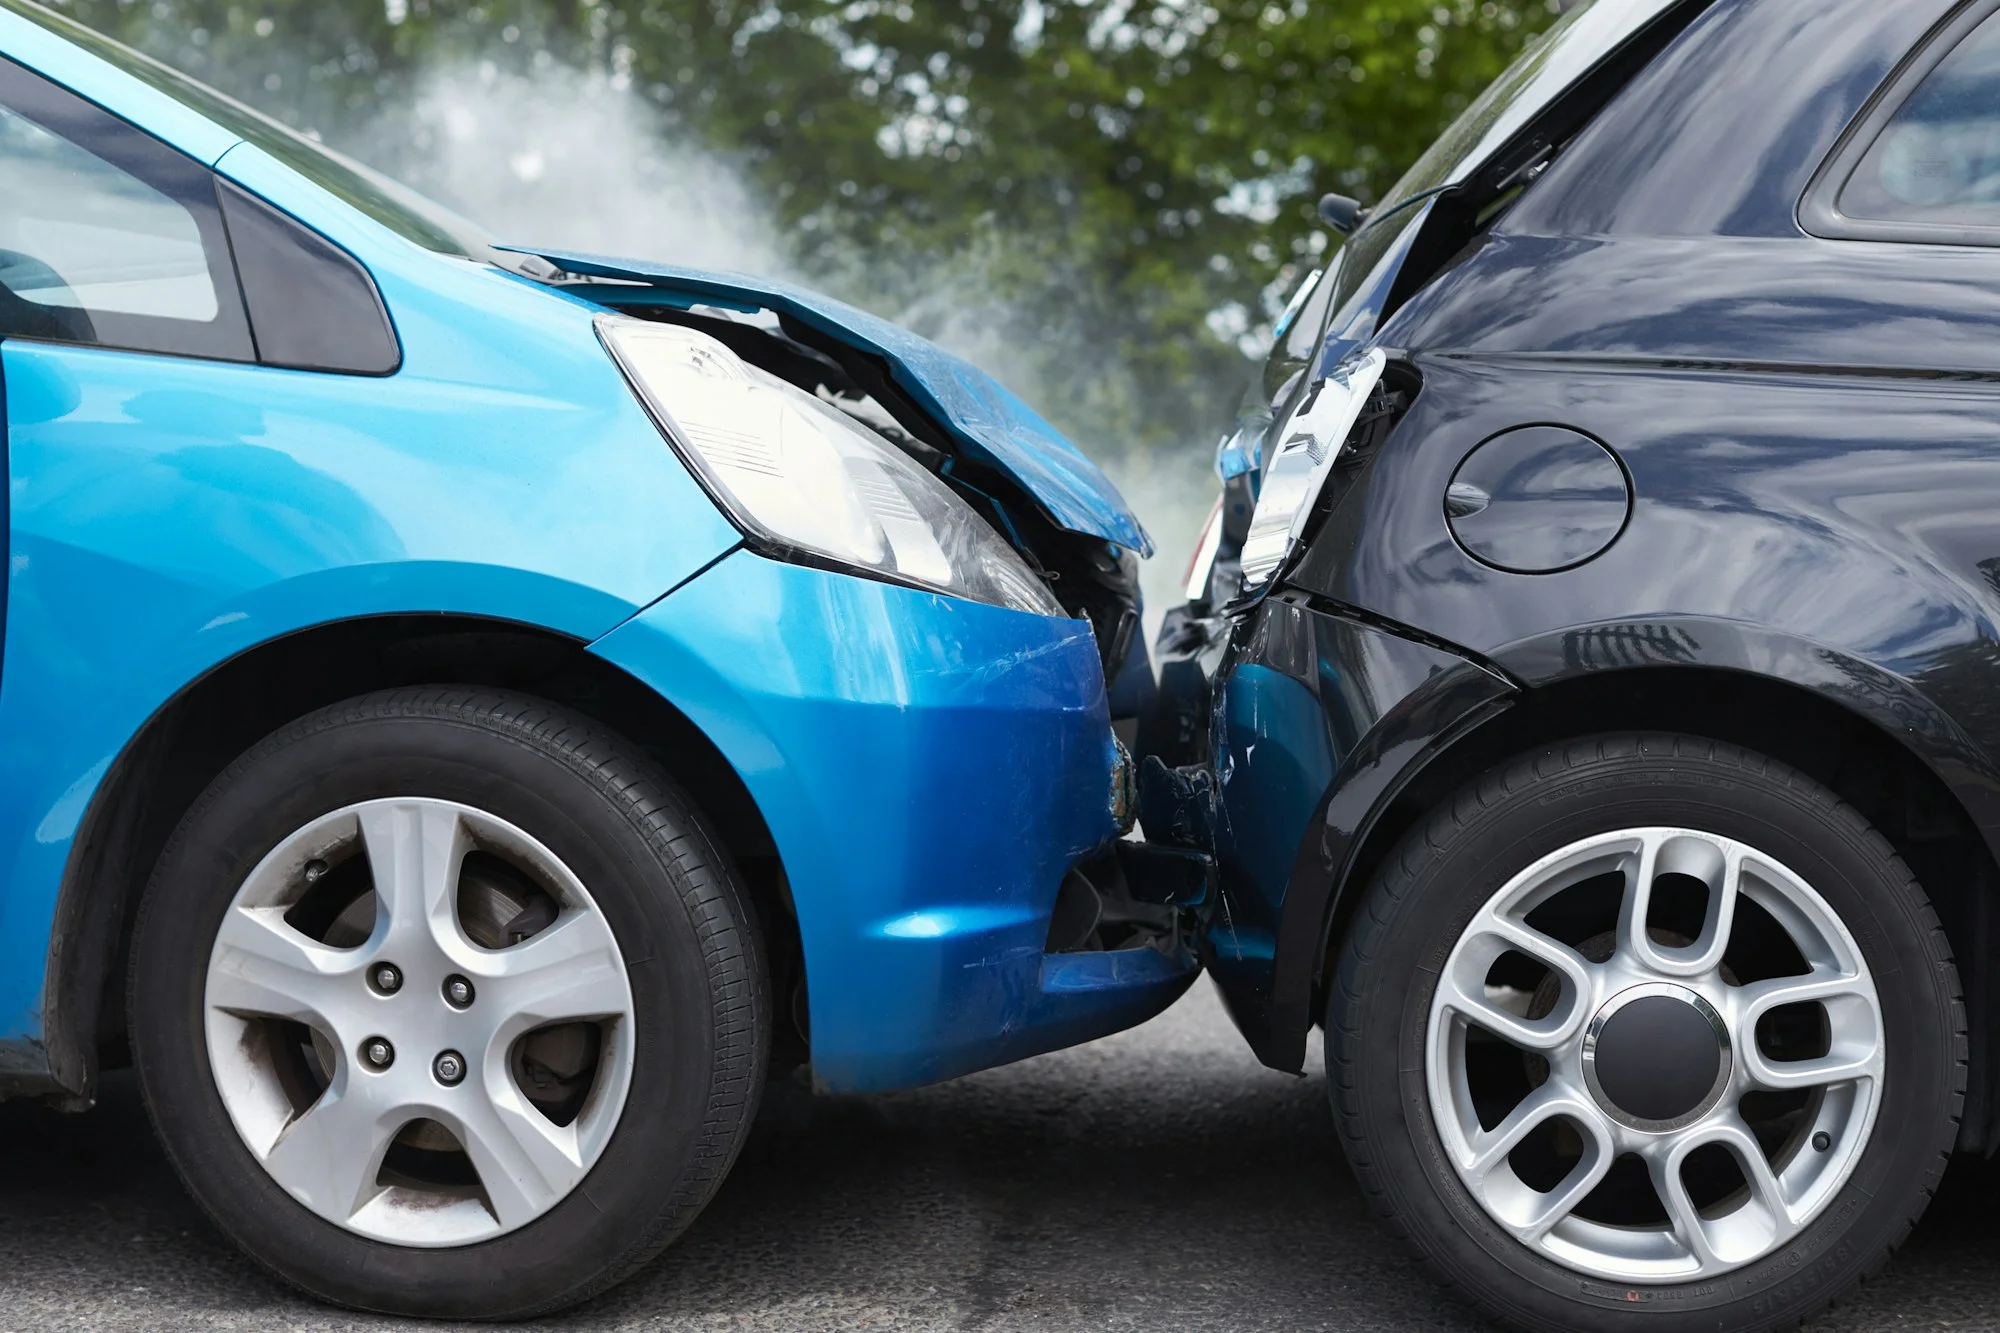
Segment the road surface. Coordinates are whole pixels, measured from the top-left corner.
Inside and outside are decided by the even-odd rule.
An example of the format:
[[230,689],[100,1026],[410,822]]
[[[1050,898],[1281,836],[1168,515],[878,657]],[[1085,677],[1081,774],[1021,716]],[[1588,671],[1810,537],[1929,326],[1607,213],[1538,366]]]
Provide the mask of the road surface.
[[[869,1098],[775,1097],[726,1187],[692,1230],[653,1267],[598,1301],[545,1326],[570,1330],[1154,1330],[1478,1330],[1482,1324],[1439,1296],[1399,1248],[1375,1228],[1335,1147],[1315,1048],[1307,1078],[1282,1077],[1255,1064],[1204,982],[1161,1020],[1109,1040],[916,1092]],[[238,1257],[185,1198],[156,1147],[129,1076],[114,1076],[95,1111],[72,1117],[13,1102],[0,1111],[0,1330],[366,1330],[415,1326],[334,1311],[298,1297]],[[2000,1328],[2000,1209],[1990,1208],[2000,1170],[1957,1166],[1922,1227],[1887,1271],[1814,1329]]]

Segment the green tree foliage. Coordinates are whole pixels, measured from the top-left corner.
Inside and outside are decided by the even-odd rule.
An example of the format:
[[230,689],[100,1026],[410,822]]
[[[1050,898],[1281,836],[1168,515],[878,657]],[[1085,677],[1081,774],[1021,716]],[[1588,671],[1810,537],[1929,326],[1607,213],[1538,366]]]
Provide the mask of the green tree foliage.
[[452,57],[501,61],[529,70],[555,62],[605,71],[657,109],[663,133],[682,135],[734,161],[790,236],[800,267],[834,287],[904,314],[941,285],[992,322],[989,332],[1034,379],[1040,406],[1096,446],[1186,445],[1220,430],[1245,376],[1244,361],[1286,295],[1327,246],[1313,204],[1328,189],[1373,201],[1556,10],[1555,0],[793,0],[303,0],[66,0],[59,7],[298,126],[323,129],[333,141],[357,113],[397,102],[424,70]]

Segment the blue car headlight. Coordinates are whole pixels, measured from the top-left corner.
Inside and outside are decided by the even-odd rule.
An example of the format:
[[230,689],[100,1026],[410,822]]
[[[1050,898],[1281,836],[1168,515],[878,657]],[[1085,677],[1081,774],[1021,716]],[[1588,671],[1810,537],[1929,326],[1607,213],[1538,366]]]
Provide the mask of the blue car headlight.
[[887,439],[831,405],[743,360],[717,339],[692,328],[606,314],[596,319],[598,334],[656,424],[717,502],[757,545],[782,558],[828,561],[861,573],[965,598],[1057,617],[1067,614],[1018,554],[956,494]]

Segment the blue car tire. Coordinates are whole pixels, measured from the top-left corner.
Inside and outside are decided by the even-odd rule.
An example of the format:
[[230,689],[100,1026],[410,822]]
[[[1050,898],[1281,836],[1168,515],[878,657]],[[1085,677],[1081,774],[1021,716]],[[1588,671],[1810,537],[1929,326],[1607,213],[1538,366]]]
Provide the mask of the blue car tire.
[[188,1188],[224,1232],[267,1268],[316,1296],[352,1307],[411,1316],[517,1319],[581,1301],[626,1276],[679,1236],[716,1190],[746,1138],[766,1070],[771,1014],[759,929],[748,899],[693,802],[639,750],[589,720],[524,695],[445,685],[368,694],[300,719],[249,750],[206,790],[171,837],[141,901],[132,950],[129,1005],[135,1063],[158,1135]]

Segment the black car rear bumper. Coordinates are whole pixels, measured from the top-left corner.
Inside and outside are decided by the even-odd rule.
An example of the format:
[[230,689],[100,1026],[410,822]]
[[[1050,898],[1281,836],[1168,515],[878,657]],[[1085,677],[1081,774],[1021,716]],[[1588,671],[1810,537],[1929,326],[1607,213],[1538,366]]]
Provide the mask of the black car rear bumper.
[[1341,610],[1280,594],[1231,619],[1170,615],[1159,642],[1162,693],[1142,741],[1141,818],[1155,841],[1166,828],[1214,853],[1218,889],[1203,930],[1203,954],[1238,1026],[1262,1061],[1290,1072],[1302,1067],[1305,1039],[1314,1019],[1329,929],[1361,847],[1401,790],[1446,743],[1505,707],[1515,690],[1501,675],[1458,654]]

